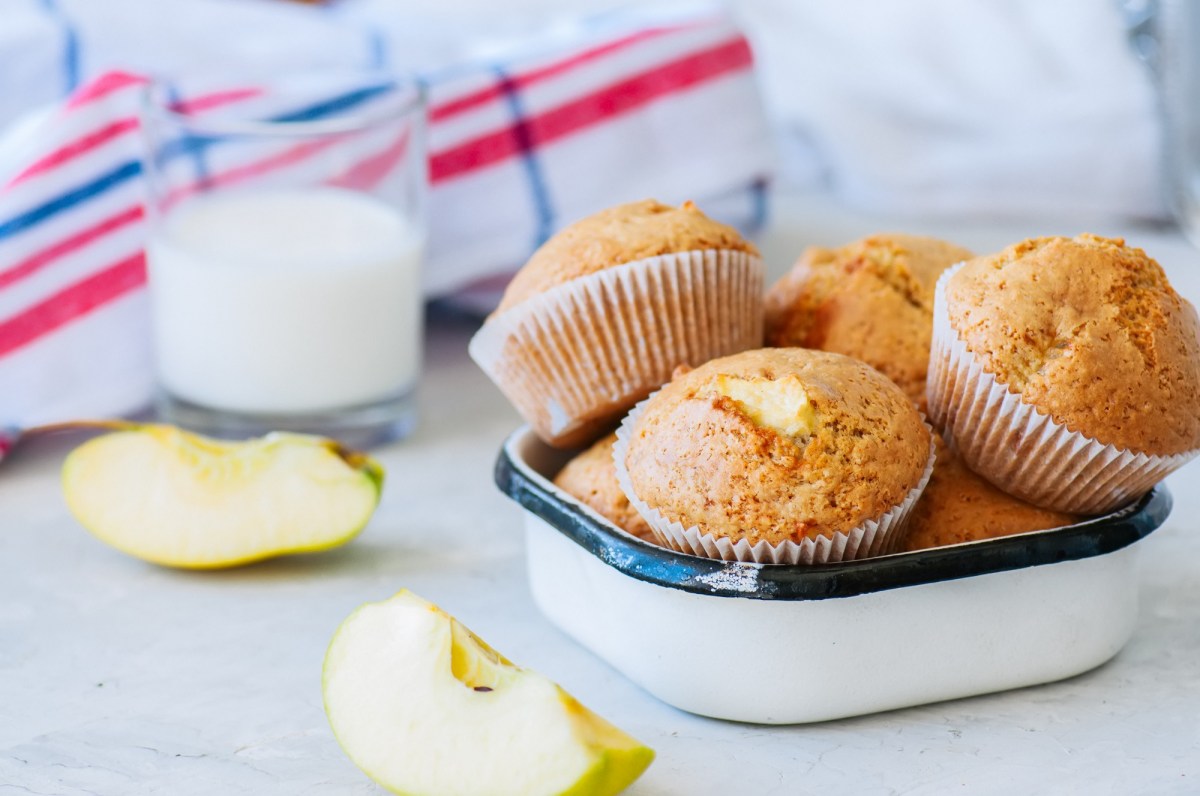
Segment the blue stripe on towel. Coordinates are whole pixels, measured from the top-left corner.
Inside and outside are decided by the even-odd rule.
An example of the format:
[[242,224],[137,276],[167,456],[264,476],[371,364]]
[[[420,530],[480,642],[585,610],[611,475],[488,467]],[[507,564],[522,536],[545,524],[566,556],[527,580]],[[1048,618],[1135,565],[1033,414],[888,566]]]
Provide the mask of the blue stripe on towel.
[[[280,123],[292,122],[315,121],[352,108],[365,102],[394,87],[393,83],[389,82],[358,89],[308,106],[267,118],[266,121]],[[222,135],[189,134],[163,146],[159,158],[170,159],[182,154],[196,154],[221,141]]]
[[88,200],[140,174],[143,169],[139,161],[128,161],[98,178],[47,201],[5,221],[0,222],[0,239],[10,237],[80,203]]
[[57,0],[41,0],[42,7],[55,22],[62,32],[63,40],[62,62],[64,95],[69,94],[77,88],[80,82],[80,46],[79,37],[74,25],[60,6]]
[[768,180],[764,177],[760,177],[751,184],[751,192],[753,209],[750,223],[750,231],[758,231],[764,228],[769,218],[768,190],[769,186]]
[[390,59],[386,39],[381,30],[373,25],[368,25],[366,29],[368,52],[368,68],[375,69],[381,69],[387,67]]
[[513,134],[528,179],[537,222],[532,248],[536,249],[550,237],[554,228],[554,213],[547,186],[539,163],[534,153],[535,148],[527,123],[527,117],[519,95],[519,90],[506,71],[495,64],[492,69],[498,79],[499,85],[513,118]]
[[323,118],[354,107],[370,100],[382,93],[395,88],[395,83],[387,82],[358,89],[336,97],[293,111],[273,117],[269,120],[276,122],[284,122],[307,121]]
[[[0,220],[0,239],[11,237],[81,203],[100,195],[141,174],[143,166],[139,160],[130,160],[99,176],[6,220]],[[272,121],[291,121],[314,120],[346,110],[369,100],[388,88],[392,84],[382,84],[360,89],[274,117]],[[164,145],[159,154],[160,159],[168,159],[183,155],[195,155],[220,139],[212,136],[189,136]]]
[[386,37],[378,25],[373,23],[369,18],[364,19],[350,18],[343,11],[343,5],[339,3],[321,4],[315,6],[312,10],[323,13],[340,25],[348,21],[352,25],[360,29],[366,38],[366,68],[372,70],[381,69],[387,67],[390,60]]
[[[205,147],[195,147],[189,149],[195,170],[197,184],[206,185],[209,180],[209,171],[205,154]],[[182,97],[174,83],[168,82],[166,86],[167,101],[173,105],[180,105]]]

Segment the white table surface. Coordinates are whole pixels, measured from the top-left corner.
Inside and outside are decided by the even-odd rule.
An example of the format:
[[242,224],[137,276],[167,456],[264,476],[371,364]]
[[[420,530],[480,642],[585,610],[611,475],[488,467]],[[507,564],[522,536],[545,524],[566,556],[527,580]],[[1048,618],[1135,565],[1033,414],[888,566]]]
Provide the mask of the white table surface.
[[[630,794],[681,794],[1200,793],[1200,527],[1200,464],[1170,479],[1177,506],[1166,526],[1141,543],[1143,588],[1140,621],[1132,641],[1111,663],[1071,681],[808,727],[756,727],[698,718],[659,703],[551,626],[534,608],[525,582],[520,510],[492,486],[495,452],[519,419],[465,355],[470,325],[442,321],[431,330],[419,430],[410,438],[377,451],[389,474],[378,512],[362,536],[341,550],[210,573],[177,572],[145,564],[107,548],[73,523],[61,499],[57,471],[73,440],[46,438],[21,445],[0,467],[0,794],[323,794],[382,793],[340,752],[323,714],[319,681],[323,652],[335,627],[355,607],[406,587],[444,606],[511,658],[555,679],[593,708],[657,749],[658,759]],[[783,200],[763,249],[773,275],[781,272],[806,243],[836,244],[886,227],[938,234],[984,251],[1033,234],[1091,232],[1125,235],[1162,261],[1179,290],[1200,304],[1200,256],[1172,230],[1088,221],[918,224],[849,213],[817,197]]]

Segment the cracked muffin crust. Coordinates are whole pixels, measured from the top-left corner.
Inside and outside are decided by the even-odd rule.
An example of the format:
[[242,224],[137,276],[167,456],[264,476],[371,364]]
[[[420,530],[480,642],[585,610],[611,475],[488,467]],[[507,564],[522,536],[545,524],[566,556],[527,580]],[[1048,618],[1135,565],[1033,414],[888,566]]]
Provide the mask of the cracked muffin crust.
[[1053,237],[1023,241],[995,255],[972,259],[946,282],[946,306],[952,328],[981,366],[1012,393],[1070,430],[1121,449],[1164,457],[1200,447],[1200,332],[1195,309],[1170,286],[1161,267],[1140,249],[1126,246],[1123,240],[1084,235],[1073,238]]
[[691,251],[716,249],[739,251],[757,255],[758,251],[733,228],[710,219],[689,200],[677,208],[649,199],[610,208],[583,219],[563,229],[544,243],[510,282],[496,311],[497,315],[535,295],[565,282],[611,267],[655,256]]
[[773,346],[797,346],[841,353],[867,362],[900,386],[918,406],[923,407],[931,338],[933,297],[937,279],[946,268],[974,256],[970,251],[938,239],[902,234],[877,234],[836,249],[813,247],[807,249],[788,274],[771,287],[766,296],[766,344]]
[[625,531],[648,542],[657,543],[654,535],[649,526],[630,503],[618,484],[613,457],[613,447],[617,434],[613,432],[601,439],[569,461],[554,479],[553,483],[564,491],[570,494]]
[[895,384],[866,364],[842,355],[797,348],[760,349],[714,360],[677,377],[650,399],[630,433],[625,463],[635,495],[669,519],[718,537],[774,544],[846,532],[893,509],[919,484],[930,457],[930,434],[913,404]]

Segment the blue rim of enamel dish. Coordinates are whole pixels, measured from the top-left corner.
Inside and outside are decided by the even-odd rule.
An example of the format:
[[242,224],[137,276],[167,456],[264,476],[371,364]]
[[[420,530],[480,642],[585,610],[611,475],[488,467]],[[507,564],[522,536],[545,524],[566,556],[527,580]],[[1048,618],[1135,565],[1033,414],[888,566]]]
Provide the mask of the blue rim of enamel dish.
[[624,532],[554,486],[549,479],[554,473],[540,471],[529,461],[528,452],[535,452],[545,461],[560,465],[571,454],[554,450],[539,441],[526,426],[510,435],[496,461],[494,476],[500,490],[594,556],[625,575],[660,586],[704,595],[777,600],[814,600],[845,597],[1095,557],[1118,551],[1146,536],[1162,525],[1172,508],[1172,497],[1162,483],[1134,502],[1118,511],[1065,527],[856,561],[817,565],[780,565],[727,562],[681,553],[644,542]]

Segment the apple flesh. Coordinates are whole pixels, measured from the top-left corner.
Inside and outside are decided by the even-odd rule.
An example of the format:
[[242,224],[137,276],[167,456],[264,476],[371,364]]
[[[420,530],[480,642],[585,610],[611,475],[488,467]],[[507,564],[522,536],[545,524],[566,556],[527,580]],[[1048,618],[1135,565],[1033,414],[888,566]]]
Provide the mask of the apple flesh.
[[327,549],[350,540],[366,525],[378,502],[383,473],[381,467],[366,455],[344,451],[332,440],[304,435],[276,433],[242,443],[211,440],[167,425],[129,424],[120,430],[91,439],[67,455],[62,474],[64,494],[70,511],[89,532],[117,549],[153,563],[184,568],[218,568],[251,562],[280,554]]
[[410,592],[403,591],[388,600],[361,606],[339,626],[326,655],[323,676],[324,705],[334,733],[349,757],[374,780],[395,793],[422,796],[539,796],[553,794],[604,796],[622,791],[638,778],[653,760],[654,752],[592,712],[544,676],[513,665],[451,616]]

